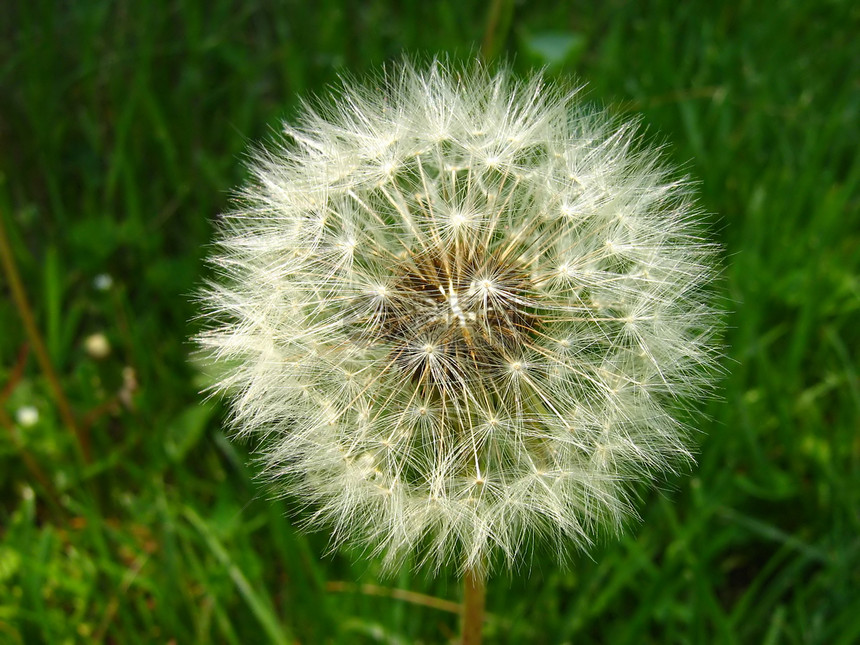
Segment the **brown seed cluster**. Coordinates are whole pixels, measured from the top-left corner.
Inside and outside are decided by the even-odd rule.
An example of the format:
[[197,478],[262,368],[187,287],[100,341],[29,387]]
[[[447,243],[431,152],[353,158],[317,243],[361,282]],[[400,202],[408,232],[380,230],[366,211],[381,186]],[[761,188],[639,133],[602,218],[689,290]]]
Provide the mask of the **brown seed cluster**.
[[483,249],[468,247],[461,252],[433,250],[412,255],[392,267],[392,275],[382,307],[375,313],[373,321],[363,320],[356,328],[366,334],[370,328],[374,329],[373,338],[390,346],[390,361],[410,374],[411,378],[428,390],[440,391],[470,382],[484,374],[504,369],[517,349],[528,345],[538,319],[529,276],[520,262],[510,259],[503,261]]

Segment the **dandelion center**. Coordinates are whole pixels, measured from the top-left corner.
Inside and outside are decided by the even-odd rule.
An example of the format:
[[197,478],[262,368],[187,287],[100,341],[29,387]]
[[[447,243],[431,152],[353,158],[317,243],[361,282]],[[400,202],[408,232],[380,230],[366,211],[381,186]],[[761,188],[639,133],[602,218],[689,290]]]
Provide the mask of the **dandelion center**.
[[[374,310],[372,316],[360,317],[355,326],[358,335],[388,349],[390,359],[426,389],[438,391],[475,380],[508,362],[510,353],[529,344],[540,319],[534,314],[533,287],[524,269],[513,262],[504,265],[482,248],[467,247],[453,252],[444,249],[411,255],[392,268],[392,286],[382,312]],[[492,281],[482,276],[493,275]]]

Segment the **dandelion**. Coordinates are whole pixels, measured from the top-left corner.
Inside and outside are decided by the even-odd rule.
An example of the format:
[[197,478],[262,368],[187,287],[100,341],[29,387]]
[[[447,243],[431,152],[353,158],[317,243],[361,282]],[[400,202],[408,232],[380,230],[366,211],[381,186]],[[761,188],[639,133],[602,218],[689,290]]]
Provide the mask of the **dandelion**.
[[587,548],[604,527],[617,531],[632,514],[631,485],[677,469],[691,460],[687,429],[677,414],[707,391],[717,354],[712,342],[716,320],[707,298],[716,248],[701,236],[700,216],[687,182],[678,179],[654,151],[643,146],[635,128],[581,105],[575,91],[556,87],[537,74],[520,82],[506,69],[452,68],[438,61],[422,68],[404,64],[365,84],[347,81],[331,104],[305,105],[297,126],[285,126],[281,142],[255,155],[252,182],[241,192],[236,211],[225,215],[213,261],[218,274],[202,295],[210,324],[198,341],[224,369],[217,388],[230,393],[236,435],[258,438],[266,475],[282,493],[300,497],[310,508],[308,524],[331,526],[334,544],[362,545],[392,568],[410,557],[434,567],[453,561],[465,573],[483,575],[495,564],[517,565],[538,538],[565,557],[569,546]]

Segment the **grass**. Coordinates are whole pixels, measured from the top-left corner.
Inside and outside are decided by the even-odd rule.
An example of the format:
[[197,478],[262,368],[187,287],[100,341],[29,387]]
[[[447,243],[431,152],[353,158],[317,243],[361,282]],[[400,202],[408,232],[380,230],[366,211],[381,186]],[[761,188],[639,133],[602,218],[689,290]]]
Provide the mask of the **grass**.
[[[222,643],[435,643],[455,640],[458,620],[448,601],[460,601],[459,583],[449,571],[436,578],[405,571],[393,580],[378,577],[378,564],[353,554],[326,555],[326,536],[298,534],[291,500],[272,501],[256,482],[249,447],[228,442],[221,428],[225,410],[197,395],[205,378],[188,358],[195,310],[186,297],[199,282],[213,220],[243,177],[246,148],[294,113],[301,94],[320,91],[342,71],[360,74],[403,52],[468,56],[482,47],[487,11],[483,3],[318,2],[127,2],[12,0],[0,9],[0,214],[41,337],[92,457],[82,458],[3,277],[0,330],[0,643]],[[540,552],[524,570],[492,580],[488,593],[487,643],[851,643],[860,641],[860,365],[860,72],[856,41],[860,12],[850,1],[697,2],[518,3],[496,20],[500,34],[489,48],[512,57],[523,71],[536,64],[588,81],[588,97],[622,114],[641,113],[650,131],[671,145],[666,153],[700,181],[702,201],[726,250],[725,296],[731,310],[722,400],[710,403],[694,472],[642,497],[642,522],[621,539],[607,539],[564,572]],[[102,360],[87,353],[85,339],[103,333],[112,349]],[[15,419],[23,406],[36,406],[39,422],[27,427]],[[93,286],[100,273],[112,276],[110,289]]]

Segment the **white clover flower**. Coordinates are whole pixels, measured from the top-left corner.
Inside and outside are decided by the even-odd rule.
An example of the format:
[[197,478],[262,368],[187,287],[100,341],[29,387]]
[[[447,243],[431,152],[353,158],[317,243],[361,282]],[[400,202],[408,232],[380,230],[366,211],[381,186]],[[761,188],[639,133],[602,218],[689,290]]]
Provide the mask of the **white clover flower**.
[[686,183],[673,177],[653,150],[643,149],[633,125],[616,123],[538,75],[518,82],[508,70],[452,69],[438,61],[422,68],[405,64],[364,85],[347,82],[332,105],[305,106],[297,127],[285,126],[285,140],[254,159],[252,183],[242,191],[238,210],[225,216],[214,262],[220,274],[202,295],[211,323],[198,340],[225,369],[218,388],[230,392],[237,435],[259,437],[268,475],[282,493],[301,497],[314,510],[309,523],[333,526],[334,542],[364,545],[393,565],[411,554],[436,566],[452,559],[464,569],[484,570],[500,557],[513,566],[537,537],[544,537],[563,556],[568,544],[587,548],[603,525],[617,530],[631,513],[630,485],[690,461],[686,429],[674,412],[707,390],[718,352],[712,345],[716,317],[706,302],[716,248],[701,237],[698,212]]

